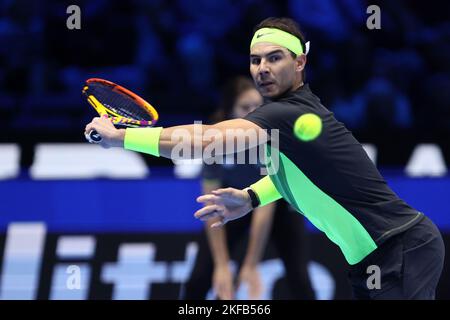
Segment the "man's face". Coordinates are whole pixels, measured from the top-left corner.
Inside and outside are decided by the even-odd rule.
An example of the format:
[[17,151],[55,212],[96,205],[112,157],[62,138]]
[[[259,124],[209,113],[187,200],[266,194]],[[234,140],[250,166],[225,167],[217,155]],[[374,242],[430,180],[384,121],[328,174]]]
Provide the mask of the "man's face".
[[251,49],[250,54],[250,72],[257,88],[261,95],[268,98],[274,98],[293,88],[298,80],[298,73],[296,73],[297,63],[286,48],[267,42],[256,43]]

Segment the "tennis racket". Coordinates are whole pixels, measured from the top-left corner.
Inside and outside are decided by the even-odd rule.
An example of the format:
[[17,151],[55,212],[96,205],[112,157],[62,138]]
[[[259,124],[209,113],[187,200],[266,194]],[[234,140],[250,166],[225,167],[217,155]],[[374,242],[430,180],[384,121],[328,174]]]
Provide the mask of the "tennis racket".
[[[155,108],[149,103],[134,93],[121,86],[107,80],[96,78],[92,78],[87,80],[82,92],[91,106],[97,111],[100,116],[107,115],[117,128],[132,127],[147,127],[155,125],[159,117]],[[102,137],[94,130],[86,134],[86,139],[92,143],[98,143],[102,141]]]

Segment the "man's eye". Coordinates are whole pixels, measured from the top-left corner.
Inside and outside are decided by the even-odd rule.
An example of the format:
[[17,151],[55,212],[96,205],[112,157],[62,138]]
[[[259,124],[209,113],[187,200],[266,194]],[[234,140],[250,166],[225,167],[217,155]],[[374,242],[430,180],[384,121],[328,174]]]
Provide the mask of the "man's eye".
[[271,56],[269,59],[270,62],[275,62],[281,59],[280,58],[279,56]]
[[260,59],[258,58],[252,58],[251,60],[251,64],[259,64],[260,63]]

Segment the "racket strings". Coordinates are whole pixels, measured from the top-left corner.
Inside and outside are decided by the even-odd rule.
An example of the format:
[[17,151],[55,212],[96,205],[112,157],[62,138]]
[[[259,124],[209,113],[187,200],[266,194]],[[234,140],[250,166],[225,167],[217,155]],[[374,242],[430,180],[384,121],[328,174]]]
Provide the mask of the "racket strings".
[[135,102],[132,98],[124,94],[114,91],[113,91],[111,87],[96,83],[90,83],[89,86],[89,93],[96,97],[99,101],[109,109],[123,117],[130,118],[137,120],[153,120],[151,114],[140,105]]

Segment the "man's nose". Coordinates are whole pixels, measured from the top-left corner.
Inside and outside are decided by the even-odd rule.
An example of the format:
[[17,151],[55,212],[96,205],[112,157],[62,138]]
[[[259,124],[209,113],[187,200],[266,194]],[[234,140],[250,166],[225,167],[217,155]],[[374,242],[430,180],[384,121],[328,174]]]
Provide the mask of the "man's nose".
[[270,70],[269,67],[267,63],[264,59],[260,62],[258,72],[260,75],[267,74],[271,71]]

